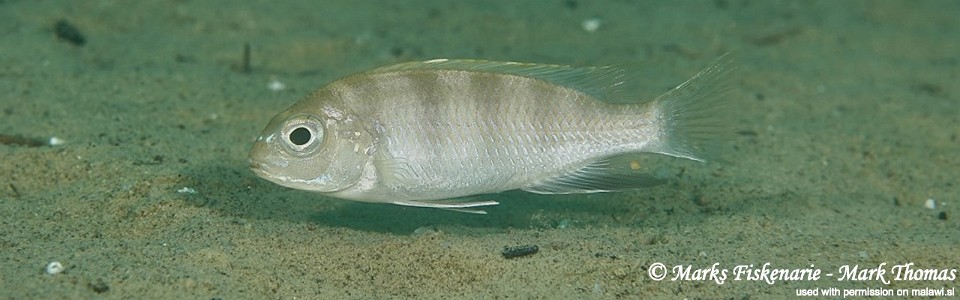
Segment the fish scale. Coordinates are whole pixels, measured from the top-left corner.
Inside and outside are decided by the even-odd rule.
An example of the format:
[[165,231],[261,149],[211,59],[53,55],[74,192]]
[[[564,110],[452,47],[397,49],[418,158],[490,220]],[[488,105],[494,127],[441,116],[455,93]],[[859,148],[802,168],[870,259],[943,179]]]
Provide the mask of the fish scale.
[[[597,151],[610,142],[601,138],[610,136],[597,120],[605,117],[601,109],[607,107],[592,103],[578,108],[576,123],[555,117],[564,115],[563,109],[572,109],[575,105],[554,106],[538,103],[549,101],[553,102],[570,101],[549,95],[538,98],[534,101],[515,101],[529,96],[535,84],[539,88],[552,88],[543,82],[527,78],[499,76],[498,86],[504,87],[498,92],[514,95],[513,99],[506,97],[497,97],[496,93],[483,99],[464,101],[460,95],[452,95],[456,89],[439,89],[433,93],[425,92],[410,92],[418,97],[402,97],[410,107],[424,110],[390,112],[404,115],[395,126],[385,123],[387,135],[392,137],[388,142],[387,155],[391,157],[406,157],[407,163],[426,166],[418,169],[416,178],[405,178],[405,188],[393,186],[393,190],[405,189],[432,193],[421,197],[434,197],[442,199],[456,196],[460,193],[485,193],[503,189],[505,184],[527,185],[536,180],[536,174],[543,172],[559,173],[584,164],[563,154],[574,153],[587,157],[598,155]],[[499,145],[506,154],[495,157],[467,157],[461,150],[483,147],[483,143],[453,143],[451,137],[456,136],[467,140],[482,141],[483,133],[473,127],[458,125],[483,123],[482,117],[492,115],[504,116],[490,127],[490,132],[505,139]],[[395,87],[383,84],[377,85],[380,92],[393,89],[398,93],[413,86],[418,87],[428,86],[435,74],[425,75],[415,72],[411,74],[394,74],[394,76],[417,76],[400,79]],[[490,74],[473,74],[466,72],[442,75],[441,84],[461,84],[468,86],[483,80],[454,80],[455,77],[495,76]],[[572,133],[552,147],[547,147],[541,142],[544,128],[563,133]],[[447,118],[431,118],[426,123],[410,117],[420,114],[431,114]],[[472,172],[466,172],[462,167],[464,162],[475,165]],[[427,138],[419,143],[404,143],[405,140],[414,140],[418,138]],[[458,184],[462,182],[484,182],[484,185]],[[451,99],[442,103],[434,103],[434,99]],[[417,130],[407,130],[407,126],[417,124]],[[507,160],[502,164],[491,163],[502,159]],[[470,118],[455,120],[460,116],[474,116]],[[533,163],[533,157],[546,163]],[[381,120],[388,120],[388,115],[381,115]],[[592,125],[591,131],[581,130]],[[488,103],[484,107],[475,103]],[[554,94],[564,94],[562,89]],[[478,90],[467,86],[467,90]],[[379,112],[388,112],[380,108]],[[514,168],[503,168],[508,165]]]

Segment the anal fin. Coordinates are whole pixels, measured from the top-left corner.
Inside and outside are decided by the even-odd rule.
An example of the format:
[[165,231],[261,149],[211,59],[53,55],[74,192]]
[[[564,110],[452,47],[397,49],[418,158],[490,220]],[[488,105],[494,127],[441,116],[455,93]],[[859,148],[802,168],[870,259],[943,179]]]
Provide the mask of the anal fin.
[[618,169],[611,167],[610,161],[605,159],[591,164],[584,167],[562,175],[542,180],[521,189],[525,191],[540,194],[566,194],[607,192],[638,189],[662,184],[666,181],[645,172]]

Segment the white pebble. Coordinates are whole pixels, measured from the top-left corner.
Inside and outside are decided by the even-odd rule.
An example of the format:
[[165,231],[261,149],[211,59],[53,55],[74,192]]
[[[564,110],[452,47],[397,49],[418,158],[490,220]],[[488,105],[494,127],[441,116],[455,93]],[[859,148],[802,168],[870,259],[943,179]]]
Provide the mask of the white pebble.
[[581,24],[582,28],[586,31],[591,33],[597,31],[600,27],[602,25],[602,21],[598,18],[592,18],[584,20]]
[[604,294],[604,289],[602,285],[598,282],[595,282],[592,290],[595,295],[600,295]]
[[284,89],[285,89],[285,84],[276,79],[272,79],[268,84],[268,89],[272,91],[280,91]]
[[936,201],[933,199],[931,198],[926,200],[924,206],[929,209],[936,209]]
[[52,275],[58,274],[64,271],[64,267],[60,262],[56,261],[52,261],[46,265],[45,270],[46,273]]
[[179,193],[184,193],[195,194],[198,192],[194,189],[189,187],[184,187],[176,191]]
[[57,137],[51,137],[48,142],[49,145],[51,146],[55,146],[60,145],[65,143],[65,140],[61,139]]
[[412,236],[416,237],[420,236],[429,235],[439,234],[440,232],[436,229],[432,227],[428,226],[424,226],[418,228],[414,230]]

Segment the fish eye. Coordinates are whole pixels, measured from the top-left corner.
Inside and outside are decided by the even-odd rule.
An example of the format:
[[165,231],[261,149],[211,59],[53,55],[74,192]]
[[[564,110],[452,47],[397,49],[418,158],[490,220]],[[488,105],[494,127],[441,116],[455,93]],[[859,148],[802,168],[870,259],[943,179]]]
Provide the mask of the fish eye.
[[302,146],[310,141],[312,137],[312,134],[309,129],[301,126],[291,131],[288,137],[290,142],[298,146]]
[[283,144],[288,151],[296,155],[306,155],[315,151],[323,139],[323,125],[322,121],[313,116],[307,115],[301,115],[288,119],[285,124],[281,133]]

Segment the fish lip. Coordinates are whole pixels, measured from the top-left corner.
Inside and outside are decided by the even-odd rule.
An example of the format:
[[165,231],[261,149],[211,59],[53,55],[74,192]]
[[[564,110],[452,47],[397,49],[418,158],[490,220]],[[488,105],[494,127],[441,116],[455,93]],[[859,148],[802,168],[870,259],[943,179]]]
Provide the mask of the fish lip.
[[281,186],[301,190],[312,191],[326,193],[331,193],[343,190],[351,187],[354,185],[351,185],[341,188],[333,190],[317,190],[315,186],[304,185],[303,181],[289,180],[288,178],[280,176],[276,176],[270,173],[262,167],[269,165],[267,164],[250,160],[249,163],[249,167],[258,177],[274,183]]
[[267,171],[263,169],[264,164],[254,161],[250,160],[252,161],[249,161],[249,168],[257,175],[261,177],[268,178],[271,176]]

